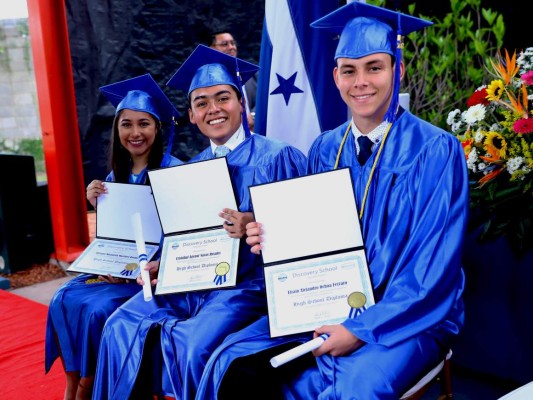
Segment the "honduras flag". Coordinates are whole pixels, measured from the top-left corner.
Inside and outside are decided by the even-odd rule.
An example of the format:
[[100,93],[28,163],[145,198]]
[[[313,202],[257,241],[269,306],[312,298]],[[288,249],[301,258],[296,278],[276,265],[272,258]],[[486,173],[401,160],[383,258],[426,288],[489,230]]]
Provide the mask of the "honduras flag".
[[265,0],[265,17],[262,37],[254,132],[284,141],[298,148],[306,154],[315,138],[323,131],[332,129],[347,120],[348,114],[347,108],[340,96],[333,79],[334,57],[337,41],[334,37],[320,30],[311,28],[310,23],[338,8],[339,0],[322,0],[318,1],[300,0]]

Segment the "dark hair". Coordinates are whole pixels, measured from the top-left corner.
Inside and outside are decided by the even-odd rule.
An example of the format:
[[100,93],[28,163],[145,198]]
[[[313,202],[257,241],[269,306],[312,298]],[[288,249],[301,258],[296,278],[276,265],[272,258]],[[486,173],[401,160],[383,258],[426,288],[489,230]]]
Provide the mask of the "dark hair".
[[[227,84],[230,86],[236,94],[239,102],[243,101],[242,100],[242,95],[240,91],[236,88],[235,87],[235,86]],[[187,99],[188,101],[188,105],[190,110],[192,107],[191,100],[191,96],[189,95]],[[245,88],[241,89],[244,90],[244,89]]]
[[[123,183],[128,183],[131,171],[131,157],[129,151],[124,148],[120,142],[118,125],[123,109],[115,115],[113,122],[111,142],[110,167],[113,171],[116,182]],[[163,157],[163,136],[161,122],[151,114],[149,114],[151,118],[153,118],[156,123],[156,133],[154,142],[150,149],[149,154],[147,169],[160,168]],[[147,178],[145,184],[149,183]]]
[[209,46],[211,46],[215,43],[216,39],[216,36],[222,34],[230,34],[233,38],[233,34],[227,29],[218,29],[210,32],[210,41]]

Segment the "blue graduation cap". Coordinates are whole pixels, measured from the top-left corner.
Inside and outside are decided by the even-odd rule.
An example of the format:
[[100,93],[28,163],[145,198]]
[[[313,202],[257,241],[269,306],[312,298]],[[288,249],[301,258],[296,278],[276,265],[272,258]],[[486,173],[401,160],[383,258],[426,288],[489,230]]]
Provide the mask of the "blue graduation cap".
[[136,111],[148,112],[162,122],[171,122],[173,118],[179,117],[179,113],[163,91],[150,74],[148,73],[143,75],[100,87],[100,90],[106,97],[116,108],[116,113],[123,109],[130,109]]
[[100,90],[116,109],[115,115],[123,109],[128,109],[150,113],[161,122],[170,124],[170,133],[167,146],[167,153],[170,154],[174,137],[174,126],[180,114],[150,74],[148,73],[143,75],[100,87]]
[[[256,65],[203,45],[198,45],[196,48],[169,80],[167,83],[168,86],[187,92],[188,97],[193,90],[200,88],[226,84],[232,86],[241,94],[241,98],[244,99],[243,90],[243,86],[260,68]],[[245,109],[243,106],[243,116],[242,121],[246,136],[250,135]]]
[[398,105],[400,80],[400,63],[403,45],[402,36],[434,24],[429,21],[398,12],[356,1],[352,2],[313,22],[310,27],[324,29],[330,32],[340,34],[339,41],[335,54],[335,61],[339,58],[349,58],[356,59],[378,53],[386,53],[396,58],[396,62],[393,98],[385,119],[390,122],[394,121]]
[[242,87],[260,68],[256,65],[203,45],[198,45],[196,48],[169,80],[166,85],[174,88],[186,91],[188,96],[193,90],[203,87],[208,87],[216,85],[225,84],[234,86],[237,90],[241,91]]

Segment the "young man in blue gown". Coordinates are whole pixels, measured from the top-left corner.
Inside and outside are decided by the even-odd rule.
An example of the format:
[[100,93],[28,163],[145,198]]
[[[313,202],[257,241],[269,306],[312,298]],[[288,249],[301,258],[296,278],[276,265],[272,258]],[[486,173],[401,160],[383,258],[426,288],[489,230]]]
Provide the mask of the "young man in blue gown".
[[[318,173],[344,167],[350,167],[357,205],[361,214],[361,225],[376,304],[337,325],[320,326],[312,333],[270,338],[268,318],[264,317],[239,332],[229,336],[210,358],[197,393],[197,399],[229,398],[238,399],[260,393],[271,399],[397,399],[443,359],[463,325],[464,315],[462,296],[465,278],[461,264],[461,251],[468,210],[468,190],[465,157],[459,141],[453,135],[418,118],[398,105],[399,85],[405,69],[400,43],[401,36],[428,26],[430,22],[364,3],[352,2],[314,22],[312,26],[340,36],[336,51],[333,75],[341,96],[350,110],[351,119],[335,129],[322,133],[315,141],[308,154],[308,173]],[[267,362],[272,356],[322,334],[330,335],[318,349],[275,370]],[[247,225],[247,240],[255,254],[260,254],[263,230],[259,220]],[[298,235],[298,227],[291,227],[289,220],[286,227]],[[322,210],[321,218],[327,217],[327,210]]]
[[[251,133],[243,117],[242,84],[259,69],[254,65],[204,46],[198,46],[169,81],[168,85],[185,91],[188,95],[190,120],[210,141],[210,145],[190,162],[213,159],[220,148],[225,146],[227,161],[239,210],[224,209],[218,214],[229,236],[242,239],[239,258],[237,286],[233,288],[161,295],[154,296],[153,301],[145,302],[141,293],[119,308],[111,317],[104,328],[95,384],[94,399],[151,398],[151,394],[163,394],[178,399],[193,399],[206,363],[212,351],[231,333],[237,331],[266,313],[266,304],[261,257],[252,253],[244,238],[246,224],[254,219],[248,186],[299,176],[305,172],[307,160],[302,152],[284,143]],[[152,277],[157,269],[156,262],[150,264]]]

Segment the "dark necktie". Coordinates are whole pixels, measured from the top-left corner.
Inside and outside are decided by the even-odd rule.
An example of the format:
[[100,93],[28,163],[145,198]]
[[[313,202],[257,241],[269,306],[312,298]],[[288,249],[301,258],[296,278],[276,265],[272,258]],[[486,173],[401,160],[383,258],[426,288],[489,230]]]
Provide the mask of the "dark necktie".
[[231,150],[226,146],[222,145],[215,148],[215,156],[216,158],[226,156]]
[[372,150],[371,150],[373,143],[367,136],[363,135],[362,135],[357,138],[357,139],[359,147],[359,152],[357,157],[359,161],[360,165],[364,165],[365,163],[372,153]]

